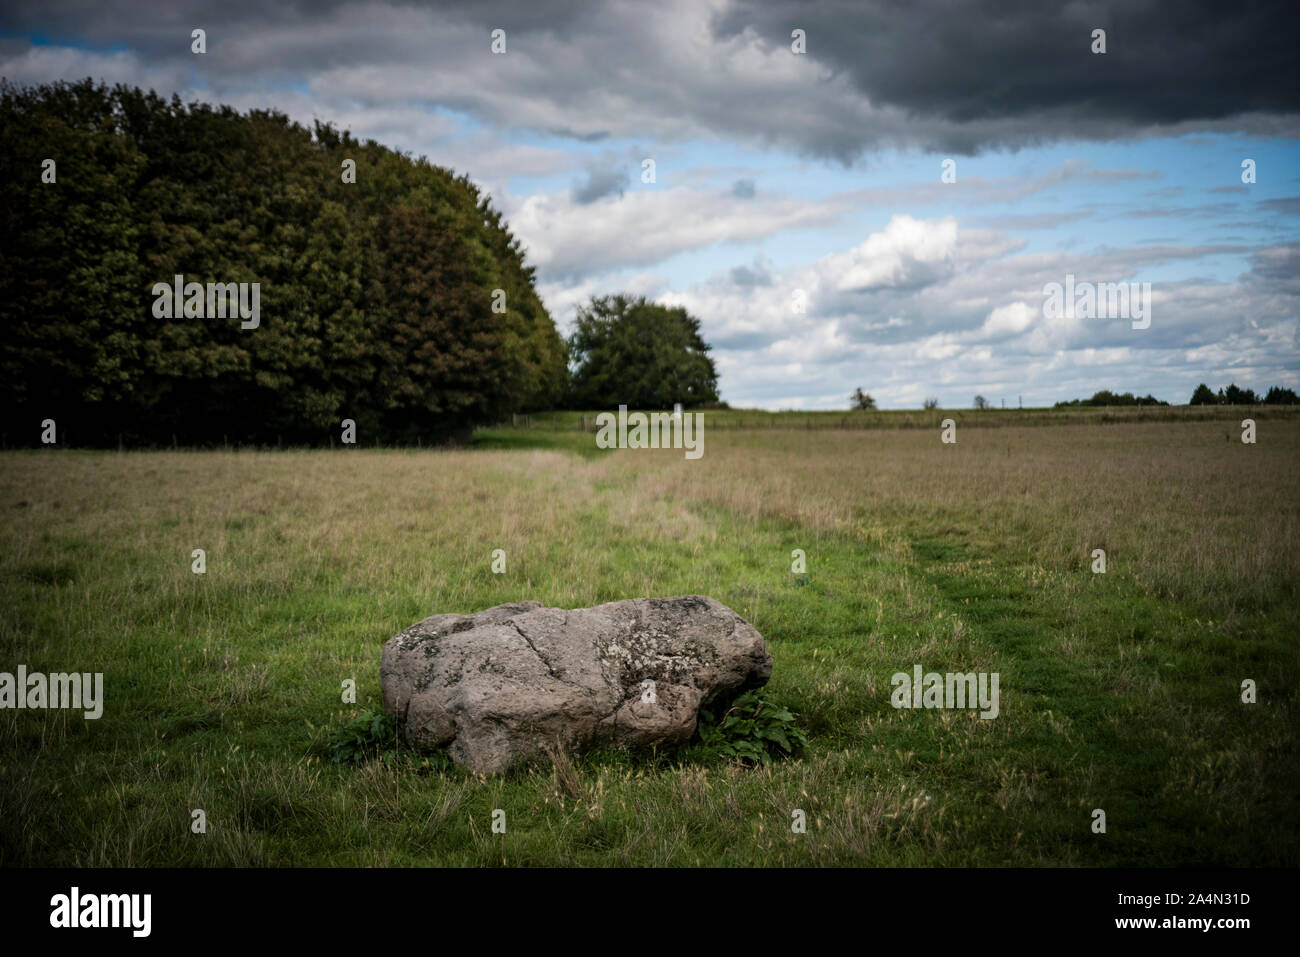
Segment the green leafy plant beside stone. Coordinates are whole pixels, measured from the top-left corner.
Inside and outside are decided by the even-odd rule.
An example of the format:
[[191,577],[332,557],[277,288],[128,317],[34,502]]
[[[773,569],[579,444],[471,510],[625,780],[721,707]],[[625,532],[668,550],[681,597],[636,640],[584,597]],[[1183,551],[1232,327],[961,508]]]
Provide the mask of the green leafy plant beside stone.
[[425,754],[417,754],[402,746],[402,741],[395,720],[387,714],[363,711],[336,730],[328,746],[332,764],[359,765],[375,758],[387,765],[400,765],[419,774],[439,774],[452,769],[454,762],[444,749]]
[[360,764],[382,751],[395,750],[398,744],[398,733],[395,721],[387,714],[364,711],[336,731],[329,745],[332,763]]
[[720,715],[710,708],[701,709],[696,735],[704,746],[724,757],[739,759],[747,763],[762,765],[772,760],[798,755],[807,745],[807,736],[796,724],[796,716],[786,708],[766,700],[761,691],[753,690],[740,695]]

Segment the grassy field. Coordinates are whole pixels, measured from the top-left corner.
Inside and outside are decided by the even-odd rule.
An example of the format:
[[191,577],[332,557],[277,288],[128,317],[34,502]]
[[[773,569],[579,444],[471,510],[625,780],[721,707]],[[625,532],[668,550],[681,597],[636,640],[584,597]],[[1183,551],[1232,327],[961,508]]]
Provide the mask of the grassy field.
[[[881,410],[775,411],[729,408],[706,411],[709,428],[715,430],[806,429],[869,429],[918,428],[939,430],[944,419],[952,419],[957,425],[978,427],[1107,424],[1150,422],[1173,423],[1218,421],[1238,422],[1247,417],[1260,421],[1279,419],[1292,420],[1300,413],[1300,407],[1256,405],[1252,406],[1125,406],[1010,409],[996,408],[984,409]],[[515,416],[501,427],[506,431],[596,431],[596,411],[573,411],[566,410]]]
[[[1260,409],[1257,445],[1242,444],[1237,412],[1102,424],[1098,415],[1047,423],[998,412],[962,415],[956,445],[941,445],[937,428],[721,428],[706,433],[704,458],[688,462],[680,451],[602,451],[567,418],[548,428],[486,430],[462,451],[9,452],[0,457],[0,670],[104,671],[106,707],[98,722],[62,711],[0,711],[0,865],[1293,865],[1300,863],[1300,764],[1296,740],[1300,679],[1300,415]],[[524,767],[492,779],[375,761],[352,769],[328,763],[330,734],[358,710],[378,707],[381,643],[421,617],[529,598],[569,608],[632,596],[713,595],[756,625],[776,660],[768,696],[795,711],[811,742],[804,757],[753,770],[696,750],[659,756],[589,755],[564,768]],[[924,670],[999,672],[1001,714],[891,708],[891,674]],[[357,679],[358,705],[341,704],[340,683]],[[807,551],[807,578],[791,573],[791,550]],[[191,549],[206,549],[207,574],[191,573]],[[1258,704],[1241,703],[1244,678],[1258,683]],[[1092,549],[1106,549],[1108,572],[1092,573]],[[207,834],[190,832],[194,808],[207,812]],[[807,811],[807,833],[791,833],[793,809]],[[507,552],[506,574],[490,573],[495,548]],[[493,809],[506,811],[507,833],[491,832]],[[1093,808],[1106,811],[1106,834],[1091,831]]]

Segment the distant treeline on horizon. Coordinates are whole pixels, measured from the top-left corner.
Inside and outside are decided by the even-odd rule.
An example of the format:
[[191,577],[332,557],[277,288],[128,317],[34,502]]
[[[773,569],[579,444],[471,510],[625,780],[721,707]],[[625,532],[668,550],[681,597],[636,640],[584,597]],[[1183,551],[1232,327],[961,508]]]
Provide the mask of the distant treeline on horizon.
[[[1276,386],[1270,388],[1265,396],[1260,397],[1253,390],[1241,388],[1231,383],[1226,389],[1220,388],[1217,394],[1205,384],[1199,384],[1187,404],[1191,406],[1204,405],[1300,405],[1300,399],[1293,390]],[[1119,406],[1167,406],[1171,404],[1149,395],[1140,398],[1130,392],[1116,393],[1109,390],[1101,390],[1088,399],[1078,399],[1054,403],[1054,408]]]

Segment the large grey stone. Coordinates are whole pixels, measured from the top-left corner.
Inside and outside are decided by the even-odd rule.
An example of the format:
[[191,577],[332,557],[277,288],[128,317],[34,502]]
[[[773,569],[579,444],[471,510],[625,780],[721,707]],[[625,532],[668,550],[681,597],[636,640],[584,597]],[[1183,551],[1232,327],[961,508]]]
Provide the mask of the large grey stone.
[[766,683],[773,667],[761,634],[731,609],[706,596],[659,599],[632,599],[572,610],[545,607],[534,601],[501,605],[469,615],[441,614],[425,619],[386,642],[382,652],[381,679],[385,710],[396,718],[409,745],[422,751],[445,747],[454,760],[477,772],[498,772],[517,760],[545,753],[554,746],[573,753],[595,745],[668,747],[685,743],[694,732],[700,706]]

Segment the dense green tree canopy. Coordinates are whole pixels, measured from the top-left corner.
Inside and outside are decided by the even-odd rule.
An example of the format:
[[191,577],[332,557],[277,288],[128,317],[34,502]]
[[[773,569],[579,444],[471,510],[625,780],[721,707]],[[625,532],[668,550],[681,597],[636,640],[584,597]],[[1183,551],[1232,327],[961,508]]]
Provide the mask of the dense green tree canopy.
[[[328,441],[345,417],[356,420],[359,442],[436,439],[514,411],[552,406],[562,398],[567,374],[563,341],[533,288],[534,275],[500,216],[467,178],[318,123],[311,131],[274,112],[239,112],[89,81],[30,88],[0,83],[0,170],[7,192],[0,214],[0,379],[9,442],[31,442],[44,418],[54,418],[75,444],[165,441]],[[189,283],[260,283],[260,325],[242,329],[239,318],[157,317],[152,287],[179,274]],[[345,159],[355,162],[354,182],[344,181]]]
[[1110,390],[1102,390],[1097,392],[1089,399],[1078,399],[1054,403],[1056,408],[1081,407],[1136,406],[1163,406],[1169,403],[1157,399],[1153,395],[1137,396],[1130,392],[1116,393]]
[[646,299],[620,295],[593,298],[589,304],[580,308],[568,343],[572,375],[571,403],[582,408],[610,408],[624,403],[632,408],[663,409],[680,402],[685,408],[717,402],[717,374],[706,343],[701,338],[699,321],[680,307],[670,307],[649,303]]
[[1234,384],[1230,384],[1227,389],[1225,395],[1226,403],[1230,405],[1246,405],[1255,404],[1259,401],[1252,389],[1238,387]]
[[1260,404],[1295,405],[1298,401],[1296,393],[1291,389],[1278,386],[1272,386],[1262,398],[1251,389],[1239,387],[1234,383],[1216,393],[1207,385],[1203,383],[1196,387],[1188,405],[1251,405]]

